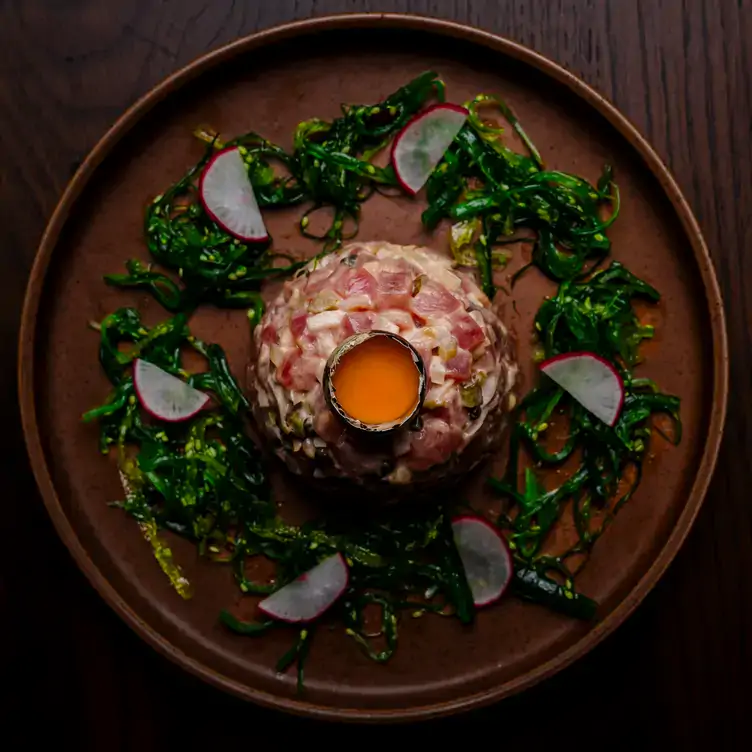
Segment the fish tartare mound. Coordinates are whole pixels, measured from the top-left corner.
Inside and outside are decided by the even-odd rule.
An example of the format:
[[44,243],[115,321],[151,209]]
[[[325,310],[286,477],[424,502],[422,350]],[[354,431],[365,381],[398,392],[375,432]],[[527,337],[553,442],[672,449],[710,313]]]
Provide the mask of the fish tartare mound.
[[[289,280],[254,331],[255,352],[250,386],[254,394],[254,415],[260,432],[292,472],[317,478],[342,478],[368,485],[428,483],[466,472],[497,446],[503,436],[507,415],[514,403],[513,389],[518,369],[513,358],[509,332],[470,274],[453,267],[452,259],[429,249],[376,242],[352,244],[307,266],[296,278]],[[352,335],[373,330],[397,333],[411,344],[423,359],[428,383],[424,402],[414,422],[376,440],[350,429],[326,404],[323,385],[326,363],[336,348]]]

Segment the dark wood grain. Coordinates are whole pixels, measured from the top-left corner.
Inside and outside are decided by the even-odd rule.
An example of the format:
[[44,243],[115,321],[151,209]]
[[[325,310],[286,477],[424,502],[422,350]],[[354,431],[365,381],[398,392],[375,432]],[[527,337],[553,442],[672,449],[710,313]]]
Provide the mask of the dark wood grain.
[[0,672],[9,696],[0,706],[5,740],[16,750],[24,737],[44,728],[81,749],[214,748],[232,743],[250,745],[268,738],[292,741],[306,732],[357,741],[358,730],[325,728],[244,705],[190,679],[140,642],[105,606],[77,570],[49,523],[29,472],[18,422],[13,362],[23,289],[43,227],[74,167],[121,112],[160,79],[202,53],[244,34],[284,21],[344,10],[406,11],[447,17],[506,35],[558,61],[607,96],[642,130],[671,168],[700,221],[716,265],[727,305],[731,351],[731,406],[724,448],[709,497],[689,540],[663,580],[631,619],[591,655],[544,685],[486,711],[412,730],[378,729],[377,737],[401,739],[404,734],[427,740],[465,731],[473,724],[493,724],[504,742],[565,749],[579,741],[618,749],[630,747],[741,749],[752,687],[752,507],[748,483],[752,461],[751,417],[752,237],[752,3],[744,0],[403,0],[360,2],[341,0],[0,0],[0,206],[1,352],[5,367],[0,378],[3,425],[0,456],[6,480],[0,553]]

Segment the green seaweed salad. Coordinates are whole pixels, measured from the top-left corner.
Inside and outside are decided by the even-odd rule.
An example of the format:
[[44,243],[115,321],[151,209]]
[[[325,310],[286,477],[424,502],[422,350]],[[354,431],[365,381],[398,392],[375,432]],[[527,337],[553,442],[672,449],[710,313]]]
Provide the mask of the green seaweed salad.
[[[148,329],[134,308],[119,309],[94,326],[101,332],[100,361],[114,389],[105,403],[83,416],[85,421],[99,421],[101,452],[116,454],[126,496],[116,504],[137,520],[158,561],[180,595],[190,597],[190,586],[162,536],[165,529],[195,542],[201,555],[230,568],[243,594],[271,593],[335,552],[343,553],[351,570],[348,589],[325,619],[335,618],[373,660],[385,663],[396,649],[399,619],[430,612],[472,623],[475,608],[451,534],[450,520],[461,499],[437,498],[435,505],[393,507],[364,521],[354,511],[292,527],[278,516],[262,455],[246,432],[249,404],[218,344],[207,344],[190,335],[189,317],[201,303],[244,308],[253,326],[264,312],[260,291],[264,281],[293,273],[302,265],[264,243],[245,243],[228,234],[207,215],[197,197],[197,178],[214,151],[238,145],[262,211],[301,204],[300,232],[322,243],[321,254],[333,251],[356,232],[362,206],[375,191],[399,190],[393,166],[379,167],[373,161],[412,117],[432,101],[444,101],[445,86],[435,73],[427,71],[376,105],[342,105],[342,115],[331,122],[315,119],[299,123],[289,152],[253,132],[222,144],[218,135],[201,129],[196,135],[208,145],[205,156],[184,177],[150,203],[145,218],[145,242],[160,271],[136,259],[126,263],[126,273],[106,276],[108,285],[147,290],[174,316]],[[423,224],[430,230],[449,220],[448,244],[459,266],[476,266],[486,294],[494,296],[493,271],[508,258],[503,246],[520,241],[531,246],[531,264],[559,284],[558,292],[542,302],[533,333],[541,358],[574,351],[593,351],[613,365],[624,381],[625,403],[614,427],[603,424],[546,377],[517,406],[511,435],[510,459],[505,477],[488,482],[501,499],[502,511],[493,521],[504,531],[516,565],[512,593],[576,618],[593,619],[597,604],[574,588],[574,577],[594,543],[622,503],[635,492],[654,431],[677,443],[680,439],[679,400],[634,373],[641,341],[653,337],[653,328],[640,322],[634,303],[657,303],[660,294],[617,262],[601,267],[611,248],[605,231],[618,215],[619,195],[608,166],[595,185],[577,176],[544,169],[540,155],[509,108],[496,96],[480,95],[465,105],[470,116],[427,183]],[[214,407],[181,424],[148,419],[135,394],[131,363],[141,357],[212,395]],[[279,661],[280,672],[297,663],[299,688],[316,622],[297,631],[291,649]],[[220,613],[225,626],[243,635],[257,635],[277,626],[273,621],[240,618],[235,609]],[[551,531],[565,514],[573,518],[577,541],[557,552],[548,545]],[[265,557],[277,566],[272,583],[249,578],[254,557]],[[197,352],[207,362],[204,373],[187,373],[180,362],[186,349]],[[332,222],[321,236],[309,232],[313,212],[324,211]],[[526,154],[511,149],[503,123],[516,135]],[[554,422],[565,440],[548,440]]]

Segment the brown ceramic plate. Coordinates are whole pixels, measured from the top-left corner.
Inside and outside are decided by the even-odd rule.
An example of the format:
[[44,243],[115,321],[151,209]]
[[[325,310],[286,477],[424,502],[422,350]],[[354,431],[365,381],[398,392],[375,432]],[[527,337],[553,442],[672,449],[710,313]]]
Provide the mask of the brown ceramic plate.
[[[700,231],[676,185],[649,145],[617,111],[575,77],[531,51],[489,34],[442,21],[392,15],[358,15],[301,22],[257,34],[204,57],[164,82],[128,111],[97,145],[67,188],[42,240],[27,293],[20,342],[20,394],[25,433],[36,477],[54,524],[88,579],[130,626],[162,653],[212,684],[259,703],[320,717],[363,720],[430,717],[495,701],[549,676],[585,653],[623,621],[651,588],[676,553],[701,504],[718,451],[727,395],[727,349],[720,293]],[[622,193],[622,215],[611,231],[615,257],[662,290],[663,301],[651,314],[660,332],[641,370],[681,397],[686,437],[679,448],[662,448],[646,468],[642,487],[598,544],[577,585],[600,603],[598,621],[587,625],[510,598],[481,614],[470,630],[447,618],[408,619],[402,628],[399,651],[387,667],[371,663],[340,630],[319,630],[308,666],[306,697],[296,697],[293,677],[275,675],[274,663],[292,637],[282,629],[255,640],[232,635],[217,622],[218,610],[238,600],[238,593],[226,569],[198,561],[192,546],[176,540],[174,550],[195,585],[195,598],[183,602],[170,588],[133,522],[106,504],[120,495],[117,473],[109,460],[97,454],[96,427],[82,425],[79,415],[104,398],[109,388],[97,361],[97,337],[86,326],[121,305],[138,305],[151,323],[165,315],[146,297],[105,287],[101,275],[121,269],[126,258],[146,255],[141,229],[145,202],[175,180],[202,152],[190,133],[196,124],[211,124],[230,135],[252,128],[285,145],[300,119],[336,116],[341,102],[375,101],[428,67],[440,71],[455,102],[482,91],[503,91],[550,166],[596,178],[604,161],[614,163]],[[441,244],[420,234],[420,201],[378,198],[366,204],[359,238]],[[242,313],[204,310],[194,324],[203,338],[224,344],[238,373],[243,373],[249,347],[248,324]],[[531,316],[549,286],[534,272],[515,288],[518,313],[507,313],[520,334],[524,363]],[[269,220],[278,247],[310,252],[288,214]],[[306,504],[279,478],[279,496],[290,510]]]

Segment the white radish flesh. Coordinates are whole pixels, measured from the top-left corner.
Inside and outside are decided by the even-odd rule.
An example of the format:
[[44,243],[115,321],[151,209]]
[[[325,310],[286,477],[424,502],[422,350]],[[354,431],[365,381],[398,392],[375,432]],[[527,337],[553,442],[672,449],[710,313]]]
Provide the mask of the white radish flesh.
[[465,123],[469,112],[460,106],[448,104],[440,104],[428,109],[411,120],[397,136],[392,149],[392,161],[396,175],[403,188],[412,195],[416,194],[424,185]]
[[542,363],[540,369],[594,415],[609,426],[613,426],[618,419],[624,400],[624,389],[621,377],[612,365],[595,353],[581,352],[556,356]]
[[138,358],[134,364],[134,386],[140,402],[149,413],[158,419],[169,422],[177,422],[186,420],[197,414],[210,400],[208,395],[194,388],[150,362]]
[[202,204],[209,215],[220,227],[239,239],[248,242],[265,241],[268,236],[245,164],[237,147],[233,147],[217,153],[205,167],[201,177],[199,191]]
[[290,623],[308,622],[318,617],[334,604],[346,589],[349,577],[347,566],[341,554],[338,553],[325,559],[313,568],[262,601],[259,605],[259,610],[272,618]]
[[483,518],[472,516],[456,517],[452,522],[452,529],[455,544],[463,565],[464,572],[476,606],[490,605],[501,597],[511,581],[513,574],[513,564],[509,549],[502,535],[493,525]]

